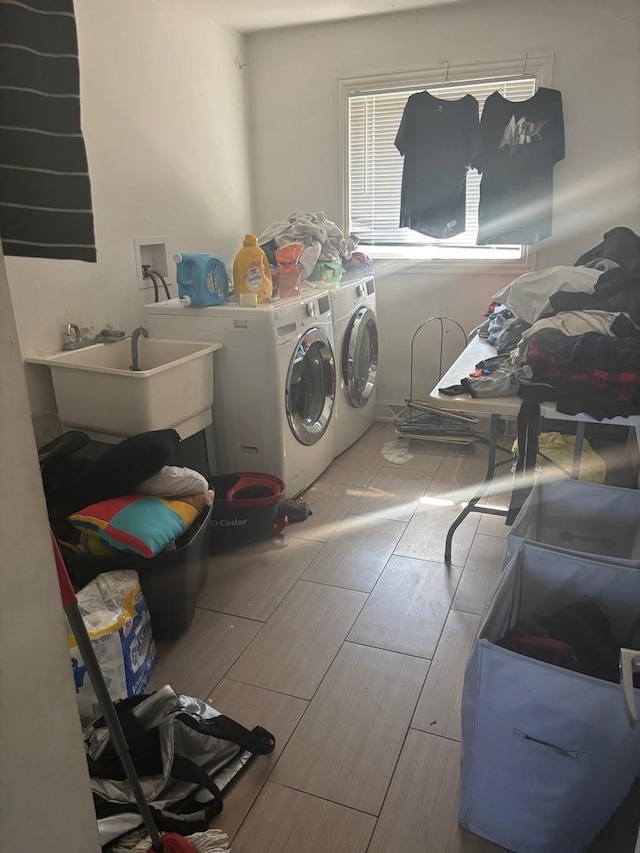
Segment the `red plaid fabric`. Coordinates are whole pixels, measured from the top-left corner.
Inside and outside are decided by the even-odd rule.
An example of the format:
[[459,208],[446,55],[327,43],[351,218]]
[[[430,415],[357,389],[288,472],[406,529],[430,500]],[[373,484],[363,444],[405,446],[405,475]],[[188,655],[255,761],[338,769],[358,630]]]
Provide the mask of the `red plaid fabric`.
[[629,405],[640,404],[640,373],[632,371],[613,372],[597,368],[571,369],[571,365],[559,367],[544,335],[534,335],[531,339],[526,359],[533,371],[533,380],[565,388],[569,382],[577,391],[581,388],[606,394],[608,402],[615,401]]

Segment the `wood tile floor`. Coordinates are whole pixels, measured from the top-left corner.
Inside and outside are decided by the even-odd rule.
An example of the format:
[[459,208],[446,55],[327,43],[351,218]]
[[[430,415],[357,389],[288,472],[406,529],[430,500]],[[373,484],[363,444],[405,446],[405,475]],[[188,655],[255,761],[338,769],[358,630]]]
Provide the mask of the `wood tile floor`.
[[[505,549],[507,527],[496,517],[470,515],[455,535],[452,567],[443,565],[444,535],[469,492],[483,476],[486,452],[480,444],[472,456],[457,449],[415,442],[414,458],[402,466],[387,462],[380,454],[382,444],[395,436],[390,424],[375,424],[359,442],[338,458],[304,496],[314,513],[307,521],[289,526],[288,544],[264,543],[210,559],[209,578],[190,629],[175,643],[162,645],[154,682],[209,699],[213,706],[248,726],[262,725],[274,733],[278,743],[273,755],[258,758],[225,796],[224,810],[214,823],[230,835],[233,853],[498,853],[503,849],[462,830],[457,824],[460,703],[464,664],[482,613],[498,575]],[[628,800],[591,848],[592,853],[632,853],[640,807],[637,796]],[[505,499],[496,495],[490,500],[498,506]]]

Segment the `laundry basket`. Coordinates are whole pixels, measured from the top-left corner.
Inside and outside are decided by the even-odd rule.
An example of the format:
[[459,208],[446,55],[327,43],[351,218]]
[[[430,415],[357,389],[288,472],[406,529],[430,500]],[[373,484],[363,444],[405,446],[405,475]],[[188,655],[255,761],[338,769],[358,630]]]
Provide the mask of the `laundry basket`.
[[589,483],[564,478],[556,480],[536,483],[520,511],[509,533],[506,563],[524,540],[575,552],[600,556],[617,563],[626,563],[640,567],[640,491],[636,490]]
[[626,715],[622,686],[520,655],[496,644],[517,621],[530,620],[585,597],[596,598],[607,616],[616,638],[623,638],[640,612],[640,572],[627,566],[609,564],[565,552],[554,552],[529,543],[519,547],[504,571],[480,628],[466,669],[462,700],[462,735],[460,823],[469,830],[516,853],[580,853],[589,844],[622,802],[640,771],[640,725],[632,726]]

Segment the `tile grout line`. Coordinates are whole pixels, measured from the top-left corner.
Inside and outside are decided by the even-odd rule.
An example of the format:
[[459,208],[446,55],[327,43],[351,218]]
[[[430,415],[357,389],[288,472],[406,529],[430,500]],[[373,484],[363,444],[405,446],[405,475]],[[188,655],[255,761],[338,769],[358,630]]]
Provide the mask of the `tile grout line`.
[[[259,629],[247,646],[243,649],[210,691],[211,693],[225,678],[235,683],[245,684],[250,687],[304,701],[306,705],[298,721],[283,745],[282,750],[269,775],[264,781],[233,835],[235,839],[251,813],[258,798],[263,792],[267,783],[276,784],[294,791],[300,792],[304,795],[314,797],[364,815],[373,817],[375,821],[367,847],[367,851],[370,848],[376,829],[380,815],[384,807],[389,791],[397,770],[398,764],[408,737],[409,731],[413,730],[425,734],[430,734],[414,727],[409,722],[392,771],[389,778],[389,782],[378,815],[369,813],[323,797],[277,782],[271,781],[271,775],[275,770],[286,748],[301,722],[305,717],[311,703],[317,695],[336,659],[343,650],[346,643],[364,646],[370,648],[379,648],[365,643],[355,643],[347,638],[368,602],[371,595],[377,586],[392,557],[397,555],[393,551],[387,560],[370,592],[363,590],[353,590],[348,587],[340,587],[333,584],[327,584],[317,581],[304,580],[303,583],[313,583],[319,586],[324,586],[342,590],[358,592],[364,594],[364,599],[360,608],[354,619],[350,629],[327,668],[322,678],[310,698],[296,696],[256,685],[252,685],[247,682],[243,682],[228,677],[228,673],[240,657],[253,642],[257,640],[262,629],[270,620],[278,609],[282,605],[298,582],[302,580],[302,575],[309,567],[307,566],[278,604],[271,615],[265,620],[259,620],[234,614],[228,614],[223,611],[216,611],[206,607],[200,606],[201,609],[210,612],[216,612],[239,619],[246,619],[260,625]],[[395,654],[400,654],[420,660],[428,660],[427,672],[420,688],[417,692],[416,700],[409,719],[413,720],[419,700],[426,683],[431,666],[432,659],[404,653],[389,649],[379,649]],[[350,514],[362,517],[369,517],[373,519],[395,521],[404,524],[405,530],[410,522],[415,516],[420,504],[419,500],[409,520],[389,519],[384,516],[377,516],[352,512],[353,503],[339,521],[338,525],[344,521]],[[442,456],[435,471],[425,472],[409,468],[403,469],[413,471],[430,476],[421,497],[425,495],[430,484],[443,463],[447,455]],[[310,542],[316,542],[321,546],[316,556],[320,555],[334,531],[324,540],[311,539],[290,534],[292,538]],[[454,607],[450,606],[435,648],[434,658],[442,638],[442,633],[447,620]],[[457,592],[468,557],[468,553],[452,598],[452,602]],[[369,483],[385,468],[398,469],[394,466],[388,465],[383,464],[373,476]],[[364,489],[368,488],[360,485],[331,483],[331,485],[339,485],[353,488]],[[448,740],[453,740],[444,736],[436,735]],[[472,541],[472,546],[477,532],[477,528]]]
[[[261,626],[255,635],[247,645],[238,655],[226,670],[219,680],[210,688],[207,689],[210,694],[218,685],[222,679],[226,677],[228,673],[238,660],[242,654],[244,654],[257,639],[262,631],[273,617],[279,608],[281,607],[292,592],[296,584],[300,582],[322,586],[322,584],[317,584],[311,581],[303,581],[297,580],[286,594],[276,608],[267,621],[261,622],[258,620],[246,620],[255,622]],[[248,684],[257,688],[260,685],[252,685],[248,682],[239,682]],[[234,616],[231,614],[222,614],[236,618],[245,618]],[[207,612],[219,612],[215,611],[207,610]],[[361,610],[358,610],[359,617]],[[362,593],[367,596],[367,600],[369,595]],[[305,698],[303,697],[294,697],[297,698]],[[365,601],[362,606],[367,602]]]
[[311,793],[280,782],[268,780],[273,784],[304,795],[318,799],[323,801],[357,813],[372,817],[377,821],[378,817],[375,813],[365,811],[328,798],[315,793]]
[[[325,680],[331,668],[347,641],[345,637],[328,666],[322,678],[318,684],[311,697],[307,700],[308,704],[291,734],[292,737],[308,711],[311,704]],[[356,616],[347,634],[351,631],[353,627],[369,598],[368,594]],[[284,753],[284,750],[283,750],[271,771],[270,777],[273,772],[276,768]]]
[[377,828],[378,822],[382,813],[400,761],[411,727],[411,722],[415,715],[420,697],[425,686],[428,675],[431,668],[430,662],[421,686],[417,693],[417,697],[410,715],[410,721],[406,731],[396,758],[381,804],[379,813],[376,818],[376,824],[366,849],[366,851],[369,851]]
[[[279,691],[271,691],[280,695],[291,696],[291,698],[299,699],[306,702],[306,706],[296,724],[290,733],[278,757],[270,771],[269,775],[264,781],[241,821],[234,835],[233,840],[237,837],[253,808],[258,798],[262,793],[266,785],[271,779],[271,777],[284,753],[287,746],[306,714],[312,701],[326,677],[330,669],[338,655],[344,646],[345,640],[343,640],[334,657],[329,664],[322,678],[313,694],[310,698],[293,696]],[[209,696],[220,683],[225,678],[235,683],[246,684],[251,687],[259,687],[234,679],[228,678],[228,674],[239,658],[257,638],[264,627],[278,609],[284,602],[300,579],[298,578],[282,599],[269,618],[262,625],[255,636],[247,646],[238,656],[229,667],[224,674],[208,692]],[[349,631],[359,616],[369,597],[369,593],[362,593],[367,597],[363,600],[362,605],[354,619]],[[326,546],[326,540],[319,549],[318,555],[322,552],[322,548]],[[342,520],[349,514],[348,510]],[[315,583],[311,581],[305,581],[305,583]],[[270,689],[261,687],[257,689]],[[315,584],[319,587],[323,584]],[[344,589],[340,587],[335,587],[338,589]],[[304,571],[309,567],[307,566]]]

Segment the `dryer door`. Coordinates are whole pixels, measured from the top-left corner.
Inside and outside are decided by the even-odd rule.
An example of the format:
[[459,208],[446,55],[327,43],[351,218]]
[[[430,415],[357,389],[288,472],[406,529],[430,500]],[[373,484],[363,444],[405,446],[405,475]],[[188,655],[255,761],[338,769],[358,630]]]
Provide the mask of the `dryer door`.
[[365,407],[370,400],[375,387],[378,364],[378,334],[375,313],[364,305],[355,312],[345,333],[342,351],[342,370],[345,395],[349,404],[356,408]]
[[333,409],[335,397],[335,367],[333,354],[330,342],[326,334],[319,328],[312,328],[307,330],[298,343],[290,363],[287,376],[285,402],[287,417],[292,431],[297,440],[304,445],[312,445],[318,442],[327,429]]

